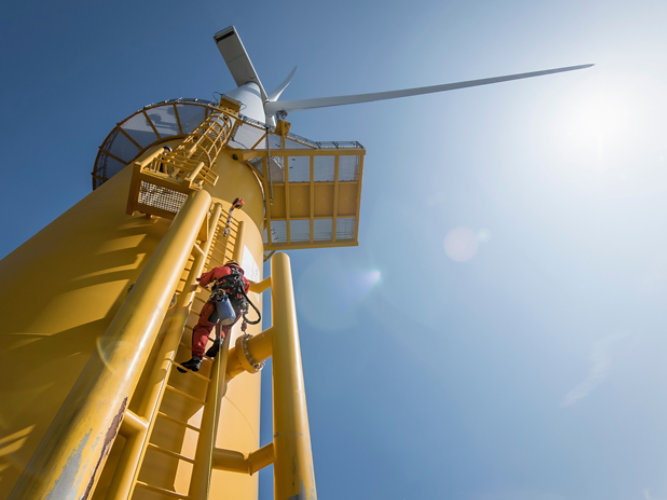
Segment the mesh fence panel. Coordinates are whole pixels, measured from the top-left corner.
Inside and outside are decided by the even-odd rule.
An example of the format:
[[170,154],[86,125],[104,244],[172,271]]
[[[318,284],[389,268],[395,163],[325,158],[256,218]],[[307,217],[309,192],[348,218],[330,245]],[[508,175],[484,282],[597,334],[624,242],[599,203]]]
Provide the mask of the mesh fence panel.
[[179,211],[187,199],[187,194],[182,193],[144,181],[141,181],[139,197],[139,203],[171,212],[175,214]]

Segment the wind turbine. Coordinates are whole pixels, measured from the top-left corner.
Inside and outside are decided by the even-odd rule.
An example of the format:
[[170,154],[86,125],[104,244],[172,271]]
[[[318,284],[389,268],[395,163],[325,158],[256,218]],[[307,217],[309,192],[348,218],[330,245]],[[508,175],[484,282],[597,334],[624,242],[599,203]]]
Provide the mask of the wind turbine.
[[396,90],[350,95],[279,101],[280,96],[290,83],[296,71],[296,66],[290,73],[284,82],[270,95],[266,93],[262,84],[235,28],[231,26],[215,34],[214,39],[238,87],[238,88],[226,94],[244,103],[244,114],[256,120],[275,125],[276,119],[285,119],[288,113],[305,110],[362,103],[435,93],[534,77],[592,67],[594,64],[587,64],[528,72],[473,80]]
[[[284,253],[273,256],[271,276],[262,280],[262,258],[266,251],[356,245],[364,149],[359,143],[319,143],[290,134],[286,113],[445,91],[586,68],[582,65],[418,88],[345,96],[283,101],[278,100],[294,75],[294,69],[274,93],[267,94],[234,27],[229,27],[213,36],[237,86],[216,102],[193,99],[173,99],[146,106],[119,122],[101,144],[92,173],[94,191],[0,262],[0,302],[5,306],[0,331],[3,377],[13,381],[11,394],[3,401],[2,443],[6,444],[0,488],[1,497],[68,499],[103,495],[108,498],[257,498],[257,477],[251,474],[273,462],[275,498],[316,498],[316,494],[289,261]],[[237,327],[216,359],[207,361],[199,374],[178,374],[172,367],[187,354],[191,326],[208,294],[196,290],[195,279],[205,267],[219,264],[234,257],[257,284],[251,290],[259,304],[263,290],[271,287],[273,324],[264,330],[251,327],[248,334]],[[273,441],[259,448],[260,369],[262,360],[273,356],[274,406]],[[37,308],[33,283],[25,279],[39,269],[41,294]],[[13,377],[29,364],[31,376]],[[243,210],[235,210],[239,196],[246,201]]]

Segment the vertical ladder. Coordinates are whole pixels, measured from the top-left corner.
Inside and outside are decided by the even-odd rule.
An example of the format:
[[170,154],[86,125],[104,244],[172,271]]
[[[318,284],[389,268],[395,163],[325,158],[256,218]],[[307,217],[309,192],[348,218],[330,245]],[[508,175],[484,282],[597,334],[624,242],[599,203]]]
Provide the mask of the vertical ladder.
[[[156,495],[145,495],[146,491],[157,494],[164,498],[203,498],[195,485],[205,475],[207,486],[210,467],[203,464],[206,450],[212,449],[215,443],[215,433],[223,382],[223,378],[230,338],[227,337],[217,357],[212,360],[205,357],[200,372],[179,373],[174,370],[176,363],[170,363],[165,379],[165,393],[161,401],[143,459],[135,471],[134,483],[131,487],[128,498],[152,498]],[[208,245],[208,255],[206,269],[223,265],[228,259],[240,260],[242,245],[240,240],[242,223],[237,223],[229,235],[223,235],[223,224],[216,225],[212,244]],[[194,296],[193,309],[190,313],[179,344],[178,360],[188,358],[191,348],[191,332],[198,319],[198,313],[208,298],[208,292],[202,291]],[[183,462],[192,468],[190,484],[165,484],[173,475],[163,473],[171,467],[184,467]],[[185,436],[186,432],[196,434],[196,447],[172,449],[175,434]]]
[[[194,433],[199,434],[196,447],[189,449],[172,449],[161,442],[160,434],[153,429],[141,470],[137,469],[130,493],[135,492],[131,497],[108,496],[107,498],[163,499],[167,498],[204,499],[209,497],[210,474],[213,468],[251,475],[269,464],[274,463],[275,499],[316,499],[316,492],[300,352],[289,260],[285,254],[279,253],[272,258],[272,275],[253,287],[259,293],[271,287],[273,326],[256,335],[239,337],[231,350],[227,337],[219,354],[213,361],[207,360],[199,373],[188,373],[189,377],[176,374],[167,376],[166,394],[155,417],[158,422],[178,433]],[[274,437],[270,443],[247,455],[237,451],[216,448],[215,441],[220,402],[225,390],[225,384],[243,371],[255,373],[261,368],[261,362],[273,355]],[[173,478],[172,474],[163,474],[163,483],[159,480],[166,463],[171,460],[179,467],[192,467],[189,484],[165,484],[164,478]],[[185,403],[191,402],[191,409],[199,408],[203,411],[195,419]],[[180,345],[189,351],[191,345],[186,341]],[[180,404],[170,404],[174,399],[178,399]],[[183,337],[189,340],[189,329]],[[234,250],[234,258],[238,258],[238,250]],[[213,259],[211,266],[220,264]]]
[[[274,462],[275,497],[281,500],[291,498],[316,499],[312,457],[289,259],[284,253],[276,254],[271,260],[272,275],[250,289],[259,293],[271,287],[273,326],[254,336],[240,336],[231,350],[228,337],[215,360],[207,363],[208,371],[177,379],[172,374],[173,362],[195,294],[195,281],[205,267],[206,258],[216,239],[221,238],[219,221],[223,205],[212,201],[204,190],[191,194],[115,317],[98,347],[102,352],[89,363],[51,426],[58,432],[47,433],[32,459],[36,465],[12,493],[14,499],[50,497],[48,489],[53,483],[61,485],[57,498],[126,498],[208,498],[212,468],[249,475]],[[215,448],[215,438],[221,402],[227,382],[243,371],[256,373],[268,356],[273,356],[274,414],[274,434],[272,442],[250,453]],[[157,456],[175,459],[176,467],[192,467],[189,483],[184,485],[161,484],[156,480],[160,475],[147,472],[156,465]],[[178,450],[165,446],[156,430],[156,422],[181,428],[179,433],[199,433],[195,450]],[[225,249],[217,261],[209,256],[209,266],[223,263],[230,246],[237,260],[242,247],[243,224],[237,223],[233,246],[224,233],[217,246]],[[65,458],[75,452],[95,456],[101,443],[104,447],[99,462],[79,461],[76,471]],[[203,221],[207,221],[206,239],[201,248],[195,241]],[[71,444],[87,440],[93,431],[93,437],[81,449]],[[157,316],[165,318],[160,329],[154,322]],[[193,420],[194,409],[201,410],[201,419]],[[171,398],[181,398],[181,404],[170,406]],[[161,470],[161,476],[174,477],[167,468]],[[166,290],[180,290],[171,300]],[[71,481],[74,471],[84,480]],[[173,411],[176,406],[186,414]]]

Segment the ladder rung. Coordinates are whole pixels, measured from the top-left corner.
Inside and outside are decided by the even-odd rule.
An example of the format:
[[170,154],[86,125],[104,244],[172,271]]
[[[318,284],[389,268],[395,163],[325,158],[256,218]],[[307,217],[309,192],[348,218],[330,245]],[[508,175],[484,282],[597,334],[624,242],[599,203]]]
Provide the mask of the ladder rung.
[[196,402],[201,404],[205,404],[205,400],[195,397],[185,392],[170,385],[166,385],[166,389],[171,391],[182,396],[183,397],[190,399]]
[[158,412],[158,416],[170,421],[171,421],[182,426],[198,432],[201,429],[186,422],[184,422],[173,417],[163,412],[159,411]]
[[148,443],[148,448],[152,449],[159,452],[190,463],[194,463],[194,459],[183,455],[179,453],[161,447],[152,443]]
[[136,485],[152,491],[154,491],[170,497],[182,499],[187,499],[189,495],[185,494],[180,494],[174,491],[159,487],[151,485],[142,481],[136,481]]
[[[189,370],[188,369],[187,373],[208,383],[209,381],[210,383],[210,378],[197,372],[193,372]],[[179,373],[179,375],[183,375],[185,374]]]

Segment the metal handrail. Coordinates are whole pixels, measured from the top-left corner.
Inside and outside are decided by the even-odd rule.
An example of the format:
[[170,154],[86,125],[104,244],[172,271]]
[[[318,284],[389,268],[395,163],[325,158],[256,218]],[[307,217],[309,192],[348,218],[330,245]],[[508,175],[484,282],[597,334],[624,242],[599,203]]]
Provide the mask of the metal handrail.
[[161,324],[199,231],[210,205],[210,195],[204,190],[192,194],[177,216],[147,264],[129,295],[115,316],[102,338],[96,355],[92,356],[46,433],[9,497],[14,500],[29,498],[86,497],[97,481],[104,461],[118,432],[126,408],[134,392]]

